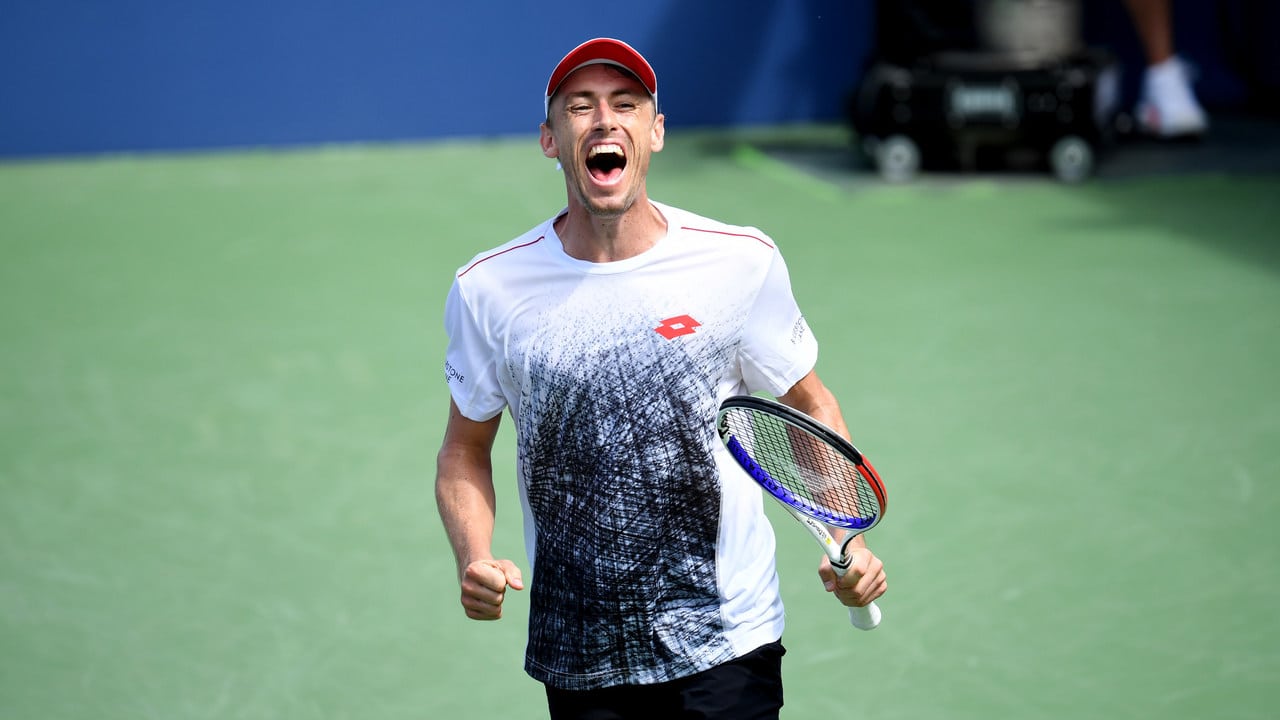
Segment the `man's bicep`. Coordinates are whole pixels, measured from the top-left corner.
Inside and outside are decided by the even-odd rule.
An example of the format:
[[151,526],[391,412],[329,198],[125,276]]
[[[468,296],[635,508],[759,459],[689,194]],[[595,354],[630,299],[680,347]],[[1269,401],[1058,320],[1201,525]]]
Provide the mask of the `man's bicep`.
[[836,398],[830,390],[820,378],[815,370],[811,370],[785,393],[777,397],[779,401],[816,419],[847,438],[848,431]]
[[830,393],[818,375],[816,370],[811,370],[782,394],[777,397],[780,401],[789,406],[807,413],[816,406],[821,405]]
[[494,492],[491,453],[501,416],[497,415],[487,421],[475,421],[465,417],[451,400],[449,418],[443,442],[437,457],[437,468],[435,489],[438,508],[453,539],[461,531],[452,524],[488,507],[488,515],[493,516]]
[[487,420],[477,421],[466,417],[457,406],[456,402],[451,399],[448,419],[441,452],[442,457],[446,454],[488,458],[493,446],[501,420],[501,412]]

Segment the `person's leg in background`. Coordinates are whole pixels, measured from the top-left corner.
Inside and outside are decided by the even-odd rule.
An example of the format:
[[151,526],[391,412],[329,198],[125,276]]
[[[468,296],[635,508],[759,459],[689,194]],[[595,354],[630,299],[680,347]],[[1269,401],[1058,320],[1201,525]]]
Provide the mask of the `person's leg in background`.
[[1170,138],[1201,135],[1208,130],[1208,117],[1194,94],[1187,66],[1175,53],[1171,0],[1124,0],[1146,55],[1147,63],[1137,110],[1137,121],[1143,130],[1159,137]]

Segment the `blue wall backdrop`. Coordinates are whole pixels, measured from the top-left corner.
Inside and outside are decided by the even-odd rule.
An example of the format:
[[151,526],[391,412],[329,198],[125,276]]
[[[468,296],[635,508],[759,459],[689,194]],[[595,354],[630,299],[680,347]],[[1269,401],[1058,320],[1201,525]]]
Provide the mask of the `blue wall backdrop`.
[[579,41],[601,34],[631,41],[656,66],[669,127],[788,122],[837,118],[872,42],[872,0],[740,0],[733,2],[654,0],[639,3],[395,0],[368,3],[355,0],[190,0],[8,0],[0,26],[0,156],[390,140],[534,133],[541,118],[541,92],[553,64]]
[[[552,66],[569,48],[594,35],[612,35],[635,44],[656,66],[669,128],[838,120],[873,46],[876,2],[973,2],[969,0],[649,0],[633,3],[407,0],[6,0],[0,8],[0,157],[465,137],[534,133],[541,118],[541,91]],[[1207,103],[1237,102],[1245,92],[1238,77],[1241,66],[1267,70],[1265,88],[1277,88],[1275,54],[1266,49],[1279,28],[1271,0],[1175,0],[1179,46],[1203,69],[1200,91]],[[1085,0],[1092,42],[1112,46],[1131,68],[1142,57],[1120,0]],[[1137,73],[1127,73],[1132,91]]]

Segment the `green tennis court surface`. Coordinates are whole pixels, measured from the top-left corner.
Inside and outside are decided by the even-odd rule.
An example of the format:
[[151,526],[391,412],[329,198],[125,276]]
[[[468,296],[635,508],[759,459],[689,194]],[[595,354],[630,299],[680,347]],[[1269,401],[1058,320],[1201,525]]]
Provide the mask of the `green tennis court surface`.
[[[561,179],[532,140],[0,164],[0,718],[18,720],[176,718],[537,718],[545,715],[541,689],[521,672],[527,595],[515,594],[501,623],[469,622],[457,606],[453,565],[431,497],[435,455],[446,411],[441,310],[452,271],[477,251],[517,235],[563,203]],[[816,581],[813,542],[773,509],[789,616],[786,717],[947,718],[1273,718],[1280,704],[1280,547],[1277,443],[1280,439],[1280,174],[1113,177],[1071,188],[1043,179],[973,177],[899,187],[838,181],[776,158],[759,139],[673,133],[649,183],[654,198],[772,233],[787,254],[797,293],[824,348],[819,370],[841,398],[856,441],[883,473],[891,501],[886,521],[870,537],[891,572],[882,628],[858,634]],[[522,560],[508,426],[499,442],[500,552]]]

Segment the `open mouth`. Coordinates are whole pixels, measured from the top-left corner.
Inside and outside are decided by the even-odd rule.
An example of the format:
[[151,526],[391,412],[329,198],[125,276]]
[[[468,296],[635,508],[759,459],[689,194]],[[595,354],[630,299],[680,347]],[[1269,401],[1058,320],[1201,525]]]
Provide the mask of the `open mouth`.
[[586,168],[593,179],[602,184],[608,184],[618,181],[626,165],[626,157],[620,145],[611,143],[593,146],[589,149],[586,161]]

